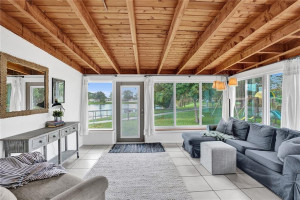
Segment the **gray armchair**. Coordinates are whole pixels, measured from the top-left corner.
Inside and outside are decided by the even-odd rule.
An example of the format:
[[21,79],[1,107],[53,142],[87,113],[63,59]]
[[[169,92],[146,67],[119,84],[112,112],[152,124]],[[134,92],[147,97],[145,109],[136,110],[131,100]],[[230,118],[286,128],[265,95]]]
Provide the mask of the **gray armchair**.
[[9,189],[15,195],[18,200],[39,200],[43,199],[52,200],[104,200],[105,198],[105,192],[108,187],[108,181],[105,177],[101,176],[95,177],[85,181],[69,174],[64,174],[59,176],[41,180],[31,182],[24,186],[20,187],[16,189]]

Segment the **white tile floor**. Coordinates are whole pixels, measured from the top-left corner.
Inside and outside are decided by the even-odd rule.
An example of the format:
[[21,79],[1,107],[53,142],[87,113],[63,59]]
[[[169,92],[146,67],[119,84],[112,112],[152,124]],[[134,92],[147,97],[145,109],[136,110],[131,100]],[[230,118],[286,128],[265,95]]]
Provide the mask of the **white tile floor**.
[[[184,183],[194,200],[277,200],[281,199],[262,185],[239,169],[237,169],[237,174],[222,175],[212,176],[200,163],[200,159],[193,159],[187,152],[182,149],[181,144],[164,144],[165,149],[169,154],[183,179]],[[108,152],[112,146],[102,145],[92,145],[90,146],[82,146],[80,149],[80,158],[76,160],[75,156],[63,164],[69,173],[79,177],[83,178],[101,156],[102,154]]]

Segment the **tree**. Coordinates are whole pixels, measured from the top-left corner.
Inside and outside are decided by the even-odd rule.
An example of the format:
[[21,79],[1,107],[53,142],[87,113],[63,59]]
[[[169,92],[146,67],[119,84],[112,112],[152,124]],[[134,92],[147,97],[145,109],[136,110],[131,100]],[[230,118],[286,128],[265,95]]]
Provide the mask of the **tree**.
[[154,95],[154,100],[155,106],[160,106],[164,108],[169,108],[173,107],[173,84],[171,83],[156,83],[154,86],[154,91],[155,91]]
[[123,100],[128,101],[132,99],[133,99],[133,92],[129,90],[125,90],[122,92],[123,98]]
[[181,107],[185,107],[186,103],[190,103],[192,101],[194,105],[195,118],[195,122],[198,123],[199,123],[199,116],[198,112],[197,103],[199,100],[199,84],[197,83],[178,83],[180,84],[176,84],[176,100],[180,101],[179,102],[179,106]]

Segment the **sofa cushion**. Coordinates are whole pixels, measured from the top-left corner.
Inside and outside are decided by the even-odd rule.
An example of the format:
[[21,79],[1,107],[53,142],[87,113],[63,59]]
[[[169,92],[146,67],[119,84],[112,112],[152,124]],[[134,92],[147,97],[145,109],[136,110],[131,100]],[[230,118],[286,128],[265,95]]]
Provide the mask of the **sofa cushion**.
[[295,137],[299,137],[300,136],[300,132],[298,131],[293,130],[285,128],[280,128],[282,129],[277,129],[276,132],[275,150],[277,153],[278,151],[278,149],[282,142],[286,141],[287,140],[291,139]]
[[248,134],[249,128],[249,126],[248,122],[242,121],[234,118],[230,118],[231,121],[232,119],[232,125],[233,123],[232,129],[233,135],[238,138],[242,140],[246,140]]
[[300,155],[300,137],[296,137],[289,140],[284,141],[279,147],[278,150],[278,158],[282,161],[284,161],[284,158],[289,155]]
[[245,155],[264,166],[274,171],[281,173],[283,168],[283,162],[280,161],[277,156],[277,152],[271,151],[267,151],[251,150],[247,149],[245,152]]
[[24,186],[20,187],[16,189],[12,189],[11,192],[16,196],[18,200],[33,200],[50,199],[65,191],[74,186],[82,182],[82,180],[74,176],[68,174],[64,174],[59,176],[41,180],[31,182]]
[[185,142],[189,142],[187,143],[194,146],[195,145],[199,145],[201,142],[206,141],[214,141],[217,139],[213,137],[204,136],[202,135],[206,132],[200,131],[202,132],[188,132],[182,133],[182,138],[183,138]]
[[249,135],[248,133],[247,141],[252,143],[255,144],[260,147],[264,150],[273,150],[274,145],[275,141],[275,133],[276,129],[270,126],[263,125],[259,124],[252,124],[251,122],[250,126]]
[[260,147],[252,143],[246,141],[240,140],[229,139],[225,141],[227,142],[226,143],[236,148],[238,152],[242,153],[244,154],[246,149],[263,150]]
[[0,200],[17,200],[16,196],[9,190],[3,187],[0,187]]
[[217,126],[216,131],[230,135],[231,135],[233,134],[232,129],[233,123],[232,121],[234,120],[230,120],[226,122],[223,118],[222,118]]

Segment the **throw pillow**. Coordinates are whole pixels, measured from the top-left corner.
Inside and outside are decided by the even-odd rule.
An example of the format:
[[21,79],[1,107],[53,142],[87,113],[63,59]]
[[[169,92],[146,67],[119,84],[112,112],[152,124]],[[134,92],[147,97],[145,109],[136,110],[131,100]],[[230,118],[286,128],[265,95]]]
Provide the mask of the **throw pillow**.
[[275,147],[275,151],[278,152],[278,149],[279,147],[282,143],[283,142],[290,139],[297,137],[297,135],[293,132],[296,132],[286,128],[281,128],[283,129],[277,129],[276,132],[276,138]]
[[230,121],[227,122],[222,118],[219,123],[216,129],[216,131],[230,135],[232,135],[232,121],[228,120]]
[[249,124],[245,121],[242,121],[231,117],[230,119],[232,122],[232,132],[235,137],[242,140],[246,140],[248,133],[249,128]]
[[257,145],[258,146],[265,150],[272,150],[273,146],[273,144],[275,141],[275,133],[276,129],[270,126],[263,125],[259,124],[250,124],[250,128],[248,136],[247,141]]
[[300,155],[300,137],[296,137],[286,141],[282,142],[278,149],[278,155],[277,155],[280,161],[284,162],[284,158],[288,156],[289,155]]

